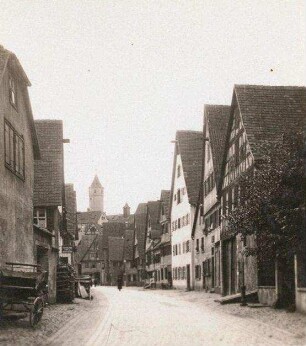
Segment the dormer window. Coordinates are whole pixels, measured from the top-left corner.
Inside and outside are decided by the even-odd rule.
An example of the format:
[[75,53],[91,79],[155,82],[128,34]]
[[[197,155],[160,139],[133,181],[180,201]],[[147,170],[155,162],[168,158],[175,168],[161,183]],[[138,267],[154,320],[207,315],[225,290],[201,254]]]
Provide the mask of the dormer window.
[[17,108],[17,104],[16,91],[16,84],[14,79],[11,75],[9,78],[9,96],[10,102],[14,108]]

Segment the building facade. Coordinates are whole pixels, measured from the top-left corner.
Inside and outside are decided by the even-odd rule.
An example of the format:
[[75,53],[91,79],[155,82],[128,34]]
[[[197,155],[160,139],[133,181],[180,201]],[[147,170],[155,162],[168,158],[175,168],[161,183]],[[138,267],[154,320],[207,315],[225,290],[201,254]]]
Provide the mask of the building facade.
[[[34,198],[34,209],[33,216],[35,243],[35,254],[37,263],[48,272],[48,293],[50,302],[56,302],[56,271],[60,250],[59,243],[61,238],[65,236],[67,239],[67,232],[64,213],[65,203],[64,169],[63,128],[62,120],[36,120],[35,125],[41,150],[41,159],[35,161]],[[51,235],[51,237],[47,237],[46,229]]]
[[203,130],[204,136],[203,165],[202,169],[203,179],[203,184],[199,203],[197,207],[197,222],[194,223],[193,234],[194,241],[195,271],[195,289],[199,290],[203,289],[212,292],[221,293],[221,255],[220,232],[220,205],[217,194],[217,186],[220,180],[221,167],[223,156],[228,123],[229,122],[230,106],[216,105],[205,105],[204,112],[204,126]]
[[254,256],[244,256],[244,249],[248,247],[261,246],[256,244],[254,236],[243,238],[238,234],[231,233],[227,227],[228,217],[232,210],[239,207],[240,201],[240,177],[247,172],[251,174],[259,168],[263,153],[261,148],[268,143],[279,143],[288,131],[296,131],[305,128],[305,88],[295,87],[269,86],[235,85],[234,89],[224,156],[222,165],[221,198],[222,226],[221,230],[222,254],[222,275],[223,279],[222,294],[229,295],[241,292],[243,286],[247,292],[257,291],[260,302],[269,305],[275,304],[281,296],[285,284],[288,295],[292,299],[286,303],[295,304],[299,310],[302,305],[297,288],[297,276],[299,272],[293,256],[286,266],[282,266],[273,258],[265,262],[261,262]]
[[160,213],[160,217],[159,221],[161,226],[161,238],[159,246],[160,248],[160,283],[161,287],[166,287],[164,288],[172,287],[172,262],[171,239],[170,206],[170,190],[162,190],[160,198],[161,204]]
[[0,141],[0,231],[0,266],[5,265],[5,262],[17,262],[35,264],[33,225],[33,199],[34,177],[34,159],[40,159],[39,146],[30,103],[28,88],[31,85],[16,55],[0,46],[0,126],[1,130]]
[[172,251],[172,269],[173,287],[190,290],[194,288],[194,261],[192,231],[192,227],[201,181],[202,157],[203,137],[203,133],[198,131],[178,131],[176,135],[176,139],[172,180],[170,209],[171,211],[171,229]]
[[134,259],[133,268],[136,268],[137,274],[137,285],[144,285],[146,278],[145,250],[146,240],[146,236],[147,214],[147,203],[140,203],[137,208],[134,215],[134,227],[135,231],[134,248]]
[[160,217],[161,201],[149,201],[147,204],[146,232],[146,248],[145,252],[146,260],[146,284],[153,284],[155,287],[161,285],[161,271],[160,273],[161,255],[160,250],[161,230]]

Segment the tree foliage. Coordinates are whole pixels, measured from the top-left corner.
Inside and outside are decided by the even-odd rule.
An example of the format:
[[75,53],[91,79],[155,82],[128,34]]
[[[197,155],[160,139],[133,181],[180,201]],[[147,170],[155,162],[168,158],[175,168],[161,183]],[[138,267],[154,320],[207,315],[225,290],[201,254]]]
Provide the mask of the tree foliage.
[[304,142],[303,133],[292,133],[282,137],[282,141],[272,142],[263,142],[259,148],[261,155],[260,159],[255,161],[255,166],[241,177],[238,182],[240,189],[239,205],[229,214],[229,231],[246,237],[253,234],[256,238],[256,247],[245,249],[246,255],[257,255],[260,259],[265,260],[277,255],[285,258],[299,250],[301,245],[305,242],[305,183]]

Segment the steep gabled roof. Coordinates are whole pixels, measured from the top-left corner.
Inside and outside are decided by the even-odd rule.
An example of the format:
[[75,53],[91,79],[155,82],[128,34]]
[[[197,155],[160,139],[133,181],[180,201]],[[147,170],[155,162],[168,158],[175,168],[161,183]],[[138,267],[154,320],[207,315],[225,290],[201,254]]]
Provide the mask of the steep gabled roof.
[[76,263],[78,263],[83,260],[86,255],[88,252],[91,246],[97,237],[97,235],[95,234],[87,234],[83,236],[80,242],[77,247],[77,250],[75,254],[75,259]]
[[181,155],[182,165],[184,176],[186,182],[187,192],[190,204],[195,206],[197,203],[201,180],[202,161],[203,145],[203,131],[177,131],[176,135],[177,147],[177,153]]
[[164,213],[167,218],[169,214],[170,202],[170,190],[162,190],[160,199],[162,203],[164,209]]
[[[16,74],[20,80],[24,82],[27,87],[32,86],[23,68],[15,54],[6,49],[0,44],[0,86],[1,86],[3,79],[5,71],[9,66]],[[30,127],[33,147],[34,157],[36,160],[40,159],[40,150],[37,136],[35,128],[32,110],[29,97],[28,90],[26,90],[25,101],[26,103],[28,120]]]
[[91,185],[92,188],[101,188],[102,186],[102,184],[101,184],[97,175],[95,175],[94,179]]
[[90,224],[90,225],[94,224],[98,224],[98,222],[102,215],[102,212],[100,211],[90,211],[86,212],[81,212],[79,213],[77,218],[78,222],[78,224]]
[[134,257],[134,230],[128,229],[129,230],[125,230],[124,237],[124,259],[128,261],[132,261]]
[[147,204],[147,208],[148,216],[150,217],[151,229],[157,230],[161,230],[160,219],[161,201],[149,201]]
[[[251,85],[235,85],[234,87],[229,124],[226,141],[226,148],[228,145],[235,108],[238,107],[246,134],[248,142],[255,160],[260,159],[262,155],[261,149],[263,144],[270,142],[281,141],[284,134],[293,131],[306,130],[306,87],[290,86],[273,86]],[[224,152],[222,163],[222,172],[224,171],[226,159],[226,152]],[[219,188],[220,190],[222,186],[223,173],[222,173]]]
[[137,240],[137,244],[139,256],[143,260],[145,256],[145,249],[146,233],[147,213],[147,204],[145,203],[140,203],[138,206],[134,215],[135,221],[135,236]]
[[290,131],[295,131],[303,129],[305,132],[306,126],[306,87],[288,86],[272,86],[250,85],[235,85],[233,95],[232,113],[235,106],[235,100],[236,98],[250,147],[255,160],[261,156],[261,146],[264,141],[276,141],[282,139],[283,134]]
[[35,160],[34,167],[34,195],[33,200],[34,206],[63,206],[64,173],[63,148],[63,124],[61,120],[35,120],[35,126],[40,148],[41,158],[40,160]]
[[108,239],[109,247],[109,260],[112,261],[123,261],[124,247],[124,238],[122,237],[114,237],[110,236]]
[[212,157],[214,170],[216,183],[218,184],[220,180],[221,176],[221,172],[222,160],[224,155],[226,139],[227,134],[230,115],[231,106],[223,105],[205,105],[204,110],[204,117],[206,118],[208,127],[210,145],[212,153]]
[[105,223],[103,224],[102,239],[102,243],[101,245],[103,249],[108,248],[109,244],[108,245],[109,240],[109,237],[123,237],[126,229],[126,227],[125,223],[115,222],[111,222],[113,223]]

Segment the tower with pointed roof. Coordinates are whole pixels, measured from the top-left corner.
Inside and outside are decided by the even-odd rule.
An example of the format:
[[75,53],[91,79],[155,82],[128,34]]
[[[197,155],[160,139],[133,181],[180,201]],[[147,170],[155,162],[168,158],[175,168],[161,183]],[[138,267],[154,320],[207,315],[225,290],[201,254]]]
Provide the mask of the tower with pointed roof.
[[104,212],[104,189],[102,185],[99,180],[98,176],[96,174],[90,187],[89,188],[89,210],[92,211],[99,211]]
[[130,216],[130,208],[128,204],[129,203],[126,203],[123,208],[123,217],[126,218]]

